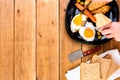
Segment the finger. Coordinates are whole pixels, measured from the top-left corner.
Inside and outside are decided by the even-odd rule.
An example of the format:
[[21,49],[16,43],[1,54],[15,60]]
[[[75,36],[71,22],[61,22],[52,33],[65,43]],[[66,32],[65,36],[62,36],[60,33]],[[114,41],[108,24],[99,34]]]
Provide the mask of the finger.
[[94,2],[104,2],[104,0],[91,0]]
[[120,43],[120,39],[116,38],[114,38],[115,41],[119,41]]
[[107,36],[105,37],[109,39],[114,37],[113,36],[112,34],[108,34],[104,36]]
[[111,2],[113,0],[93,0],[91,1],[98,2]]
[[105,29],[103,30],[102,30],[101,34],[102,32],[102,36],[103,35],[111,34],[112,30],[110,29]]
[[104,26],[99,28],[98,29],[99,32],[102,32],[102,30],[107,29],[109,29],[111,24],[108,24]]

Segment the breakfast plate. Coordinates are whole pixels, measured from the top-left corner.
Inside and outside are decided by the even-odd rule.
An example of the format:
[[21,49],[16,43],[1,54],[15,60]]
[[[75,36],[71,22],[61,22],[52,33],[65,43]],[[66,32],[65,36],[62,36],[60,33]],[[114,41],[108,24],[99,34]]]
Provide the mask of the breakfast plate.
[[[87,39],[83,38],[85,37],[80,35],[81,31],[85,30],[84,29],[78,32],[74,32],[74,34],[71,29],[71,25],[73,25],[74,27],[73,21],[72,21],[75,16],[81,13],[80,9],[79,11],[78,8],[75,6],[76,0],[70,0],[68,5],[67,8],[65,19],[65,27],[68,34],[73,40],[86,44],[90,44],[97,45],[105,43],[111,40],[111,39],[104,38],[106,37],[102,35],[102,38],[100,39],[98,39],[98,34],[96,33],[98,33],[96,29],[95,28],[94,39],[93,37],[91,42],[90,40],[92,39],[89,40],[88,38],[89,41],[87,41]],[[113,1],[108,3],[107,5],[111,7],[109,11],[104,14],[106,16],[114,22],[119,20],[119,12],[117,2],[114,0]],[[96,24],[89,19],[88,18],[86,23],[89,22],[91,22],[87,24],[91,24],[92,23],[96,28]]]

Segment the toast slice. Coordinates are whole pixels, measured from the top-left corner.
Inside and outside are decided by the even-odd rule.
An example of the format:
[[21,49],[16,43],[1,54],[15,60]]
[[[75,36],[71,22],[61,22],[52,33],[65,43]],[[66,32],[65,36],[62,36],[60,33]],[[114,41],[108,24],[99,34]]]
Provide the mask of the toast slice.
[[93,63],[89,64],[85,63],[81,63],[81,67],[80,74],[81,78],[80,76],[80,80],[100,80],[100,67],[99,63]]
[[101,79],[106,79],[107,75],[109,69],[111,64],[111,60],[109,59],[107,59],[101,58],[96,55],[94,55],[91,61],[91,63],[96,63],[96,62],[100,64],[100,75]]
[[106,5],[98,9],[94,10],[91,11],[92,14],[102,13],[105,14],[106,13],[111,9],[110,6]]
[[[88,7],[88,8],[90,11],[98,9],[104,6],[110,2],[114,1],[112,0],[103,0],[105,1],[101,0],[103,1],[99,0],[92,0],[92,1]],[[89,2],[89,0],[86,0],[86,2]]]
[[112,56],[110,54],[106,54],[108,55],[104,56],[105,59],[112,59]]
[[113,73],[114,75],[114,72],[118,70],[120,67],[118,64],[116,64],[112,58],[113,57],[109,54],[108,54],[103,58],[110,59],[111,59],[111,64],[109,70],[107,74],[107,78],[109,78]]
[[95,10],[107,4],[109,2],[92,2],[88,7],[89,10],[92,11],[90,10]]

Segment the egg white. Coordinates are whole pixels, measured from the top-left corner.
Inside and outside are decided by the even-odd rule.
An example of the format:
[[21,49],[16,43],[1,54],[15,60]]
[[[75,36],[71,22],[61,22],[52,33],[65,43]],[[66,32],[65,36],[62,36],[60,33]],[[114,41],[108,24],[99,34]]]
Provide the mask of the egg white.
[[[93,41],[95,37],[95,29],[91,27],[81,27],[79,31],[80,36],[85,40],[88,41]],[[89,38],[85,37],[84,32],[87,28],[89,28],[93,31],[94,35],[93,36]]]
[[[80,25],[79,26],[74,23],[74,19],[81,14],[76,14],[78,15],[75,15],[71,22],[71,27],[70,25],[72,33],[78,32],[79,31],[81,27],[84,27]],[[82,21],[86,21],[87,20],[87,16],[83,14],[82,15]]]
[[97,28],[92,24],[92,23],[87,21],[85,25],[85,27]]

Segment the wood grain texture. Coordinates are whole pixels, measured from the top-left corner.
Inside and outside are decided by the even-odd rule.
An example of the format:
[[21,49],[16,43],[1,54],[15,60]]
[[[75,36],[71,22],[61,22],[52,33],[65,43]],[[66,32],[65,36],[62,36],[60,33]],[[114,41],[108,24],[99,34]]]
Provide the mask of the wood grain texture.
[[[71,39],[67,33],[65,27],[65,16],[66,10],[69,0],[0,0],[0,52],[0,80],[66,80],[65,74],[67,71],[72,69],[80,65],[81,62],[85,62],[90,59],[95,54],[101,54],[101,53],[111,49],[119,49],[120,52],[120,42],[117,42],[113,40],[102,45],[102,50],[99,51],[83,58],[72,63],[68,60],[68,55],[74,51],[80,49],[83,51],[83,52],[96,46],[97,45],[90,45],[82,44]],[[117,0],[117,1],[119,8],[119,12],[120,10],[120,0]]]
[[59,3],[58,5],[59,1],[57,0],[37,0],[37,79],[40,80],[59,80]]
[[15,0],[15,80],[36,80],[36,65],[35,61],[36,49],[36,35],[35,37],[36,29],[36,18],[35,14],[36,16],[35,4],[35,0]]
[[108,50],[115,49],[119,49],[118,45],[118,41],[117,43],[113,38],[112,40],[108,42],[103,45],[103,50],[104,52]]
[[14,28],[14,0],[0,0],[0,11],[1,9],[0,16],[0,79],[3,80],[13,80],[14,78],[14,30],[13,32]]
[[69,1],[70,0],[60,0],[60,80],[66,80],[65,73],[69,70],[75,68],[75,67],[80,65],[81,59],[76,61],[72,63],[68,60],[68,55],[72,53],[71,52],[75,51],[76,50],[81,49],[81,44],[80,43],[75,41],[71,39],[67,33],[66,29],[65,28],[65,16],[67,5]]

